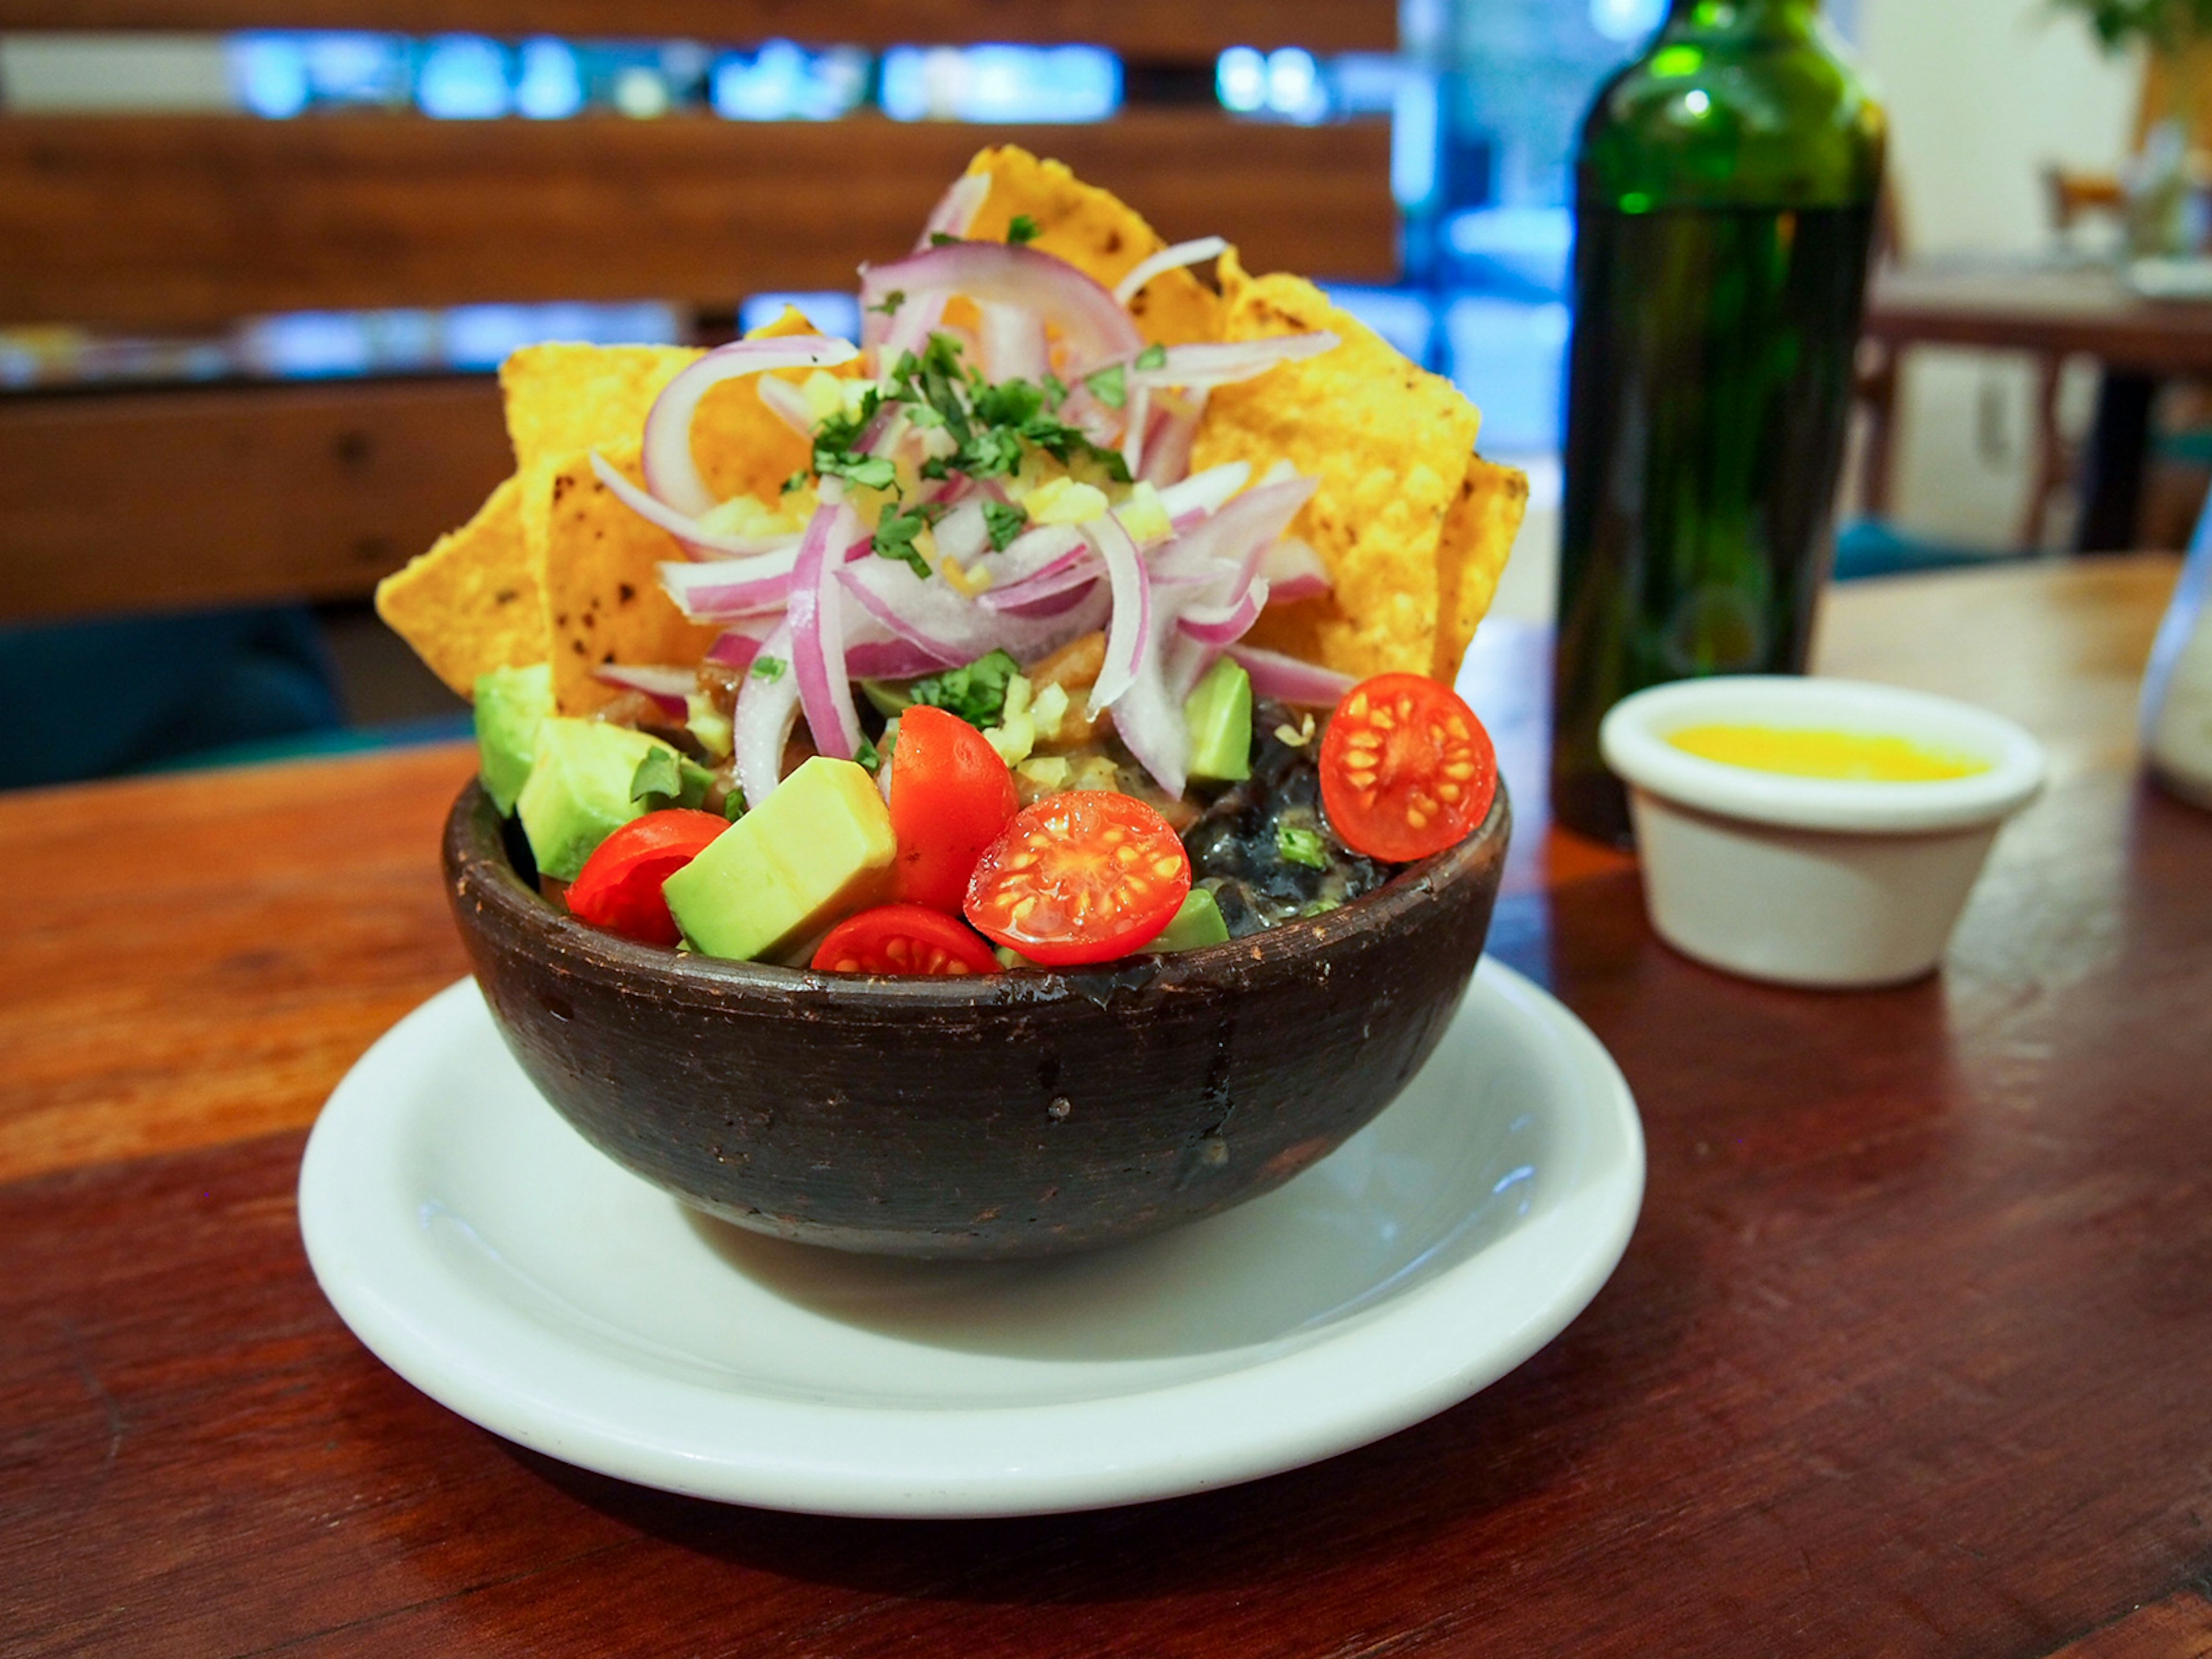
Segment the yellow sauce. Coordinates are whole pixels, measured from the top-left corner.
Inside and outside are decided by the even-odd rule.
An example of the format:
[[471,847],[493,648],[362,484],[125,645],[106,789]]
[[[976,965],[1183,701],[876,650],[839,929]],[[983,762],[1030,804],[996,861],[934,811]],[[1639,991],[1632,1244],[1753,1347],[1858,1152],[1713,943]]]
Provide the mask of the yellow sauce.
[[1691,755],[1745,769],[1813,778],[1877,782],[1917,782],[1955,779],[1989,771],[1989,763],[1971,756],[1936,749],[1902,737],[1829,730],[1712,724],[1687,728],[1668,734],[1667,742]]

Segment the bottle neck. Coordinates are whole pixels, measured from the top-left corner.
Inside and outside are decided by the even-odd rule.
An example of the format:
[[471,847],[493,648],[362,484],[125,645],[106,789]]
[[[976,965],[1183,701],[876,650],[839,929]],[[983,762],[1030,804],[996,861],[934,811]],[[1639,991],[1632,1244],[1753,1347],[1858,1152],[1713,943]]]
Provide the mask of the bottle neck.
[[1811,34],[1817,27],[1821,9],[1820,0],[1673,0],[1664,32],[1667,35],[1740,38],[1801,39]]

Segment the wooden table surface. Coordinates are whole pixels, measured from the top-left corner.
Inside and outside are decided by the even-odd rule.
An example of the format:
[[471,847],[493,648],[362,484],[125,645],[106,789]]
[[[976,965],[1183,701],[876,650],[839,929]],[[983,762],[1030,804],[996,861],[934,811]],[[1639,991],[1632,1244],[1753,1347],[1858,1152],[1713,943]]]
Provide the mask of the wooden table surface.
[[306,1125],[349,1062],[395,1018],[463,970],[434,865],[434,830],[471,758],[455,748],[27,794],[0,800],[15,920],[0,943],[0,1652],[121,1654],[1063,1655],[1960,1656],[2184,1659],[2212,1648],[2212,820],[2139,783],[2130,731],[2135,684],[2174,567],[2147,559],[1869,584],[1832,599],[1823,647],[1828,669],[1962,693],[2025,720],[2052,746],[2053,787],[2004,836],[1941,978],[1893,992],[1832,996],[1761,988],[1692,966],[1652,939],[1628,861],[1545,830],[1540,814],[1542,638],[1502,625],[1488,631],[1468,674],[1516,782],[1522,836],[1492,944],[1590,1023],[1636,1088],[1650,1140],[1650,1193],[1626,1261],[1583,1317],[1519,1371],[1434,1420],[1317,1467],[1206,1496],[1080,1516],[972,1523],[860,1522],[728,1509],[628,1487],[514,1449],[428,1401],[368,1356],[322,1300],[301,1255],[292,1193]]
[[2111,366],[2166,374],[2212,374],[2212,302],[2149,300],[2130,290],[2117,271],[2105,266],[1930,264],[1886,269],[1876,274],[1870,289],[1866,325],[1869,337],[1895,344],[1951,344],[2094,356]]

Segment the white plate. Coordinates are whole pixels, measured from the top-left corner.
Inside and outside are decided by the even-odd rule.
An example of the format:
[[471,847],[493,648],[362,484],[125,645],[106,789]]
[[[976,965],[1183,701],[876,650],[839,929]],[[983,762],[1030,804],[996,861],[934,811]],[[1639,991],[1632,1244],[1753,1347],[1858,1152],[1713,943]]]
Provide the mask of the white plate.
[[1059,1261],[945,1265],[852,1256],[760,1237],[696,1215],[592,1150],[537,1094],[500,1042],[473,981],[459,982],[413,1012],[370,1049],[335,1091],[308,1141],[298,1200],[313,1270],[338,1313],[374,1352],[423,1392],[492,1431],[569,1463],[667,1491],[784,1510],[861,1516],[965,1516],[1042,1513],[1125,1504],[1231,1484],[1305,1464],[1386,1436],[1462,1401],[1528,1358],[1589,1304],[1624,1251],[1642,1199],[1644,1144],[1630,1091],[1601,1046],[1564,1006],[1488,959],[1437,1053],[1400,1099],[1335,1154],[1266,1198],[1152,1240]]

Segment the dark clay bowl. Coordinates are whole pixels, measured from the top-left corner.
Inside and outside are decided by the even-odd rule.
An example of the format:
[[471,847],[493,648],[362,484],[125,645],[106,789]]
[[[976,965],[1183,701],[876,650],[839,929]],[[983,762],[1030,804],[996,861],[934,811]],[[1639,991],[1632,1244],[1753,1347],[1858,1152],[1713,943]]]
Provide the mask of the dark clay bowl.
[[849,1250],[939,1258],[1006,1258],[1069,1252],[1123,1241],[1211,1214],[1274,1188],[1342,1144],[1399,1093],[1438,1041],[1480,958],[1499,882],[1510,824],[1504,793],[1477,835],[1341,909],[1218,946],[1090,970],[1016,973],[966,981],[842,976],[684,955],[622,940],[560,914],[517,875],[495,808],[472,783],[451,811],[443,855],[455,916],[499,1030],[531,1080],[587,1139],[622,1165],[700,1209],[757,1231]]

